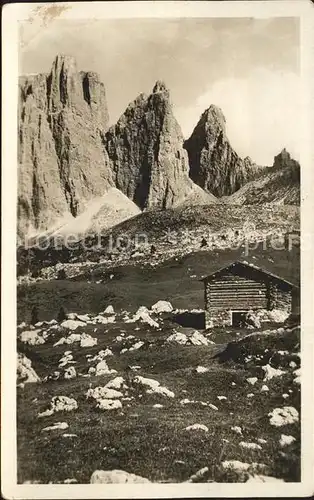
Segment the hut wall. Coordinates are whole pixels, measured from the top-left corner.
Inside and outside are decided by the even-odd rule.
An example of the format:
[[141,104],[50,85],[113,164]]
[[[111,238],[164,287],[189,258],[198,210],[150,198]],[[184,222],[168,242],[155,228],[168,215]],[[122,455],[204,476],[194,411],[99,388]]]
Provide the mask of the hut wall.
[[[232,311],[237,311],[260,310],[265,309],[269,310],[274,309],[280,309],[291,313],[292,303],[292,295],[291,290],[284,287],[279,287],[277,283],[274,283],[266,278],[264,281],[250,278],[243,275],[238,275],[228,272],[224,274],[216,277],[205,282],[205,320],[206,328],[210,328],[216,326],[232,326]],[[293,300],[296,304],[297,299]]]
[[278,288],[277,287],[277,291],[275,304],[275,308],[278,309],[284,310],[290,313],[291,311],[292,300],[290,291],[285,291]]
[[267,284],[264,282],[260,282],[241,276],[239,276],[229,273],[211,280],[205,283],[205,308],[212,311],[215,309],[247,310],[252,309],[266,309],[268,304],[268,293]]

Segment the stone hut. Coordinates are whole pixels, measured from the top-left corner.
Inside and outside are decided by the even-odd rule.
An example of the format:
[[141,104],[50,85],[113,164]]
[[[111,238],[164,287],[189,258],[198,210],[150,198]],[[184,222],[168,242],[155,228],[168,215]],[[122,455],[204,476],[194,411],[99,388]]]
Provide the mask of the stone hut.
[[245,262],[236,261],[203,278],[205,301],[205,328],[209,328],[217,326],[240,326],[249,311],[257,312],[263,310],[272,310],[276,309],[283,310],[290,314],[299,314],[299,287],[288,281],[256,266]]

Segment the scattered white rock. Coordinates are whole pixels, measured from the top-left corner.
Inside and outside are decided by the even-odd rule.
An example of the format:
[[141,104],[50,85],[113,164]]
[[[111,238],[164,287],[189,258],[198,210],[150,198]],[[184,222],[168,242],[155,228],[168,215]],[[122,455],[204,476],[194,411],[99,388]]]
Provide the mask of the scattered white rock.
[[294,361],[290,361],[289,366],[289,367],[293,369],[297,367],[297,365]]
[[154,403],[153,408],[163,408],[163,405],[161,404],[155,404]]
[[81,335],[79,334],[73,334],[75,333],[71,334],[67,337],[61,337],[54,345],[54,347],[57,346],[61,345],[66,344],[70,345],[76,342],[80,342],[81,338]]
[[138,341],[129,348],[129,351],[137,350],[141,348],[144,344],[144,342],[142,341]]
[[51,401],[50,406],[50,408],[43,412],[38,414],[38,418],[39,417],[49,416],[56,412],[63,411],[71,411],[77,409],[78,407],[77,401],[73,398],[72,398],[65,396],[54,396]]
[[281,396],[285,399],[289,398],[289,394],[285,393]]
[[205,373],[209,371],[209,369],[205,367],[201,366],[199,366],[196,368],[196,372],[199,373]]
[[262,438],[259,438],[257,439],[258,443],[262,444],[266,444],[267,442],[268,441]]
[[293,372],[293,373],[295,377],[293,381],[293,383],[297,384],[301,384],[301,368],[298,369]]
[[91,317],[87,314],[83,315],[77,315],[76,318],[80,321],[87,323],[90,323],[91,318],[89,318]]
[[217,396],[217,399],[221,401],[222,400],[227,400],[227,397],[225,396]]
[[76,320],[74,319],[68,319],[64,321],[63,321],[60,326],[66,329],[71,330],[75,330],[79,327],[84,327],[86,326],[85,322]]
[[137,371],[141,369],[141,366],[139,365],[134,365],[130,366],[130,367],[132,371]]
[[218,411],[218,407],[210,403],[207,405],[212,409],[216,411]]
[[191,344],[196,346],[205,345],[205,346],[209,345],[210,341],[203,335],[199,332],[198,331],[194,331],[194,332],[190,338],[189,341],[190,339]]
[[279,427],[286,425],[295,423],[299,421],[299,414],[297,410],[293,407],[289,406],[286,406],[282,408],[276,408],[271,412],[267,415],[270,417],[270,424],[274,426]]
[[74,362],[73,357],[73,356],[71,353],[71,351],[66,351],[62,357],[60,358],[59,363],[59,368],[61,368],[69,364]]
[[57,422],[50,426],[46,427],[41,430],[44,431],[48,431],[60,429],[60,430],[64,430],[68,428],[69,427],[67,423],[65,422]]
[[100,409],[101,410],[115,410],[120,409],[122,408],[122,404],[120,400],[102,399],[98,399],[97,402],[96,408]]
[[78,437],[77,434],[71,433],[66,433],[62,434],[63,439],[64,438],[67,438]]
[[105,386],[100,386],[93,389],[91,388],[90,387],[86,393],[86,397],[88,398],[101,399],[112,399],[110,400],[117,399],[123,397],[123,395],[121,392],[111,388],[109,388]]
[[19,382],[26,383],[33,383],[40,382],[40,378],[32,367],[32,364],[30,360],[23,354],[18,353],[17,358],[17,379]]
[[126,389],[128,388],[123,377],[115,377],[114,379],[108,382],[105,386],[107,388],[115,389],[117,390],[122,389]]
[[258,378],[256,377],[250,377],[252,378],[248,378],[246,379],[249,384],[254,385],[255,385],[255,384],[258,380]]
[[279,443],[281,447],[284,447],[289,445],[296,441],[296,440],[297,439],[290,435],[286,435],[282,434],[281,435]]
[[97,338],[94,338],[89,335],[85,333],[84,333],[81,335],[80,344],[81,347],[92,347],[96,345],[97,345],[98,341]]
[[66,479],[65,479],[63,483],[66,484],[76,484],[78,481],[74,478],[68,478]]
[[238,460],[228,460],[221,463],[223,469],[232,469],[237,472],[241,473],[250,470],[264,470],[268,467],[265,464],[252,462],[254,463],[248,463],[242,462]]
[[24,331],[21,333],[20,338],[21,342],[25,343],[29,345],[40,345],[45,343],[45,339],[41,336],[38,334],[42,332],[41,331],[40,329],[33,329],[35,330]]
[[68,320],[76,320],[77,316],[77,314],[75,313],[71,313],[71,312],[66,315],[66,316]]
[[247,449],[258,450],[262,449],[262,448],[259,444],[255,443],[241,441],[239,444],[240,447]]
[[157,394],[168,397],[172,398],[174,397],[174,393],[165,387],[161,386],[159,382],[153,379],[145,378],[141,376],[138,375],[134,377],[133,382],[134,383],[147,387],[146,393],[149,394]]
[[108,305],[104,311],[104,314],[115,314],[115,313],[114,309],[112,305]]
[[134,474],[126,472],[122,470],[112,470],[108,471],[100,470],[95,470],[92,475],[90,481],[91,484],[113,484],[136,483],[149,483],[150,481],[144,477],[138,476]]
[[57,324],[57,320],[53,319],[52,320],[45,322],[49,325],[56,325]]
[[209,472],[209,468],[207,467],[205,467],[199,470],[188,479],[187,482],[200,482],[200,478],[201,479]]
[[261,392],[268,392],[269,390],[268,386],[264,384],[261,388]]
[[247,393],[247,398],[251,398],[254,397],[254,393],[249,393],[248,395]]
[[64,378],[67,379],[72,379],[76,377],[77,376],[75,368],[72,366],[71,366],[67,368],[64,373]]
[[101,360],[96,366],[96,373],[95,371],[96,376],[111,374],[116,373],[116,370],[110,369],[109,368],[106,361],[105,360]]
[[265,382],[270,380],[274,377],[278,377],[283,375],[284,373],[285,375],[285,371],[271,367],[268,363],[267,365],[263,366],[262,367],[262,368],[265,373],[264,380]]
[[151,309],[152,309],[153,312],[159,314],[157,313],[172,312],[173,310],[173,308],[170,302],[162,300],[160,300],[154,304]]
[[231,430],[240,435],[242,435],[242,430],[240,426],[234,426],[230,428],[232,429]]
[[289,313],[283,310],[275,309],[271,310],[273,311],[267,311],[268,316],[269,320],[273,322],[282,323],[288,318],[289,314]]
[[140,321],[148,324],[151,326],[158,328],[160,326],[159,325],[156,321],[152,319],[149,313],[149,311],[145,306],[141,306],[133,316],[133,317],[127,320],[126,322],[129,323]]
[[167,338],[166,342],[169,343],[177,344],[182,345],[186,345],[188,341],[188,337],[184,334],[180,332],[175,332]]
[[208,432],[208,427],[206,425],[200,424],[195,424],[191,425],[185,428],[185,430],[201,430],[205,432]]

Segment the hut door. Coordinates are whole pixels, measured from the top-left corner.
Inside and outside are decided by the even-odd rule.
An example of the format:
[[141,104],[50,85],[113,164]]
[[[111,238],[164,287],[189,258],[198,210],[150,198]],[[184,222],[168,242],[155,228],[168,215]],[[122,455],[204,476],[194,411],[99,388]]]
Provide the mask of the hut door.
[[245,319],[247,312],[248,311],[232,311],[232,326],[235,327],[242,327],[245,323]]

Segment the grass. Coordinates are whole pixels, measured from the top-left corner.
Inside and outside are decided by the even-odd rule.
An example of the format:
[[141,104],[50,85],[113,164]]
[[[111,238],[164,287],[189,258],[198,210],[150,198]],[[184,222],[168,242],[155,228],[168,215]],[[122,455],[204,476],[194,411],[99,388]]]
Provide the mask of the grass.
[[[39,320],[49,320],[56,317],[61,306],[66,306],[67,310],[72,312],[83,313],[87,311],[94,313],[104,310],[108,304],[112,304],[115,309],[126,309],[134,312],[141,304],[149,307],[157,301],[161,299],[170,301],[175,308],[204,308],[204,299],[203,284],[198,280],[213,271],[235,260],[242,259],[249,260],[253,263],[296,283],[299,281],[299,249],[294,247],[290,252],[283,250],[263,249],[261,244],[257,249],[252,250],[249,257],[245,257],[243,248],[235,250],[204,251],[196,252],[180,258],[174,258],[162,263],[158,267],[128,265],[110,268],[98,264],[89,268],[86,272],[72,279],[64,280],[38,281],[28,285],[24,284],[18,286],[17,295],[17,310],[18,322],[30,320],[31,309],[35,305],[39,308]],[[108,278],[113,275],[112,279]]]
[[[29,480],[44,482],[62,482],[68,478],[74,478],[80,483],[88,483],[92,472],[97,469],[121,469],[138,474],[158,482],[183,482],[203,467],[209,467],[208,481],[232,482],[247,479],[221,468],[222,460],[237,460],[267,464],[269,474],[290,481],[300,481],[299,424],[277,428],[271,427],[267,415],[275,406],[292,405],[299,409],[299,387],[292,383],[292,374],[268,382],[269,393],[260,393],[262,380],[252,386],[246,380],[252,373],[252,367],[218,363],[213,357],[218,350],[224,350],[226,345],[161,347],[158,343],[159,335],[165,336],[167,327],[160,332],[150,333],[150,339],[155,340],[152,349],[133,351],[107,358],[109,367],[114,368],[124,377],[126,365],[141,365],[140,375],[155,379],[175,393],[175,399],[166,399],[160,396],[132,393],[135,399],[123,403],[122,410],[110,412],[99,412],[91,400],[86,400],[85,394],[88,388],[103,385],[117,375],[110,375],[25,385],[24,389],[18,388],[18,482]],[[56,369],[58,361],[66,350],[72,350],[78,372],[87,368],[86,355],[113,345],[114,336],[121,330],[121,326],[113,325],[94,334],[98,336],[98,346],[83,349],[72,345],[52,347],[52,343],[28,348],[32,353],[33,365],[42,377]],[[37,414],[47,408],[51,399],[54,395],[66,395],[77,400],[78,410],[68,413],[58,413],[49,417],[37,418]],[[281,456],[278,444],[281,433],[293,435],[298,440],[287,450],[287,456]],[[260,451],[243,450],[239,445],[240,441],[254,442],[261,437],[267,440]],[[65,421],[70,425],[66,431],[57,430],[42,433],[42,428],[58,421]],[[183,406],[180,402],[184,398],[212,403],[217,406],[218,411],[196,403]],[[208,432],[184,430],[187,426],[200,422],[208,427]],[[197,365],[207,366],[209,371],[201,374],[194,372]],[[138,338],[145,338],[145,326],[133,332]],[[242,427],[243,436],[236,435],[230,428],[236,425]],[[292,390],[288,402],[282,398],[282,393]],[[66,438],[61,436],[65,433],[75,433],[78,437]],[[163,408],[152,408],[155,403],[164,404]],[[126,324],[124,329],[134,329],[134,325]],[[227,396],[227,400],[218,400],[221,395]],[[247,393],[254,393],[254,398],[248,398]]]
[[[175,393],[174,399],[137,393],[131,401],[124,401],[122,410],[101,413],[85,395],[88,388],[103,385],[116,375],[85,378],[80,375],[76,379],[25,385],[18,389],[17,409],[18,481],[62,482],[68,478],[75,478],[78,483],[88,483],[95,469],[121,469],[161,482],[183,482],[203,467],[210,468],[205,481],[231,482],[246,481],[246,475],[223,470],[220,463],[226,459],[267,464],[267,474],[289,481],[300,481],[300,425],[296,424],[278,428],[269,425],[268,413],[276,407],[293,406],[300,411],[300,387],[293,383],[292,370],[283,359],[276,358],[276,350],[289,350],[290,354],[299,350],[299,337],[289,332],[267,336],[261,334],[241,340],[247,330],[215,329],[210,337],[216,344],[207,346],[165,346],[164,341],[175,329],[187,333],[188,329],[173,323],[165,314],[157,330],[144,324],[125,323],[119,319],[111,325],[86,325],[85,332],[98,339],[98,346],[83,348],[74,345],[52,346],[64,333],[61,329],[42,346],[26,346],[18,341],[18,350],[24,352],[41,378],[58,369],[58,362],[65,351],[72,350],[77,373],[86,374],[89,367],[86,354],[95,354],[109,346],[115,354],[107,358],[109,368],[117,370],[117,375],[125,376],[127,365],[140,365],[139,375],[155,379]],[[68,312],[98,313],[111,303],[116,310],[135,311],[141,304],[149,307],[159,299],[168,300],[179,309],[203,308],[203,285],[197,279],[233,260],[244,258],[243,249],[233,250],[196,252],[180,258],[173,258],[155,267],[134,265],[106,268],[100,265],[91,266],[74,279],[44,281],[18,286],[18,322],[28,321],[33,304],[38,306],[40,320],[55,319],[61,306],[66,306]],[[292,281],[299,281],[299,249],[289,252],[258,247],[246,259]],[[78,403],[78,409],[69,413],[58,413],[49,417],[37,418],[38,413],[45,410],[54,395],[74,397]],[[263,374],[259,365],[271,357],[276,366],[284,366],[287,374],[267,382],[269,393],[260,392]],[[120,354],[121,346],[114,340],[122,331],[146,342],[142,349]],[[267,440],[260,450],[250,451],[239,447],[240,441],[257,442],[258,437]],[[294,436],[297,441],[282,451],[278,441],[282,433]],[[69,423],[69,429],[42,432],[43,428],[59,420]],[[184,430],[194,423],[206,424],[208,432]],[[197,403],[182,405],[179,401],[186,399],[214,404],[218,410]],[[259,381],[253,386],[247,382],[247,378],[257,375]],[[241,426],[243,437],[233,433],[232,426]],[[255,356],[263,354],[267,348],[269,353],[265,359],[258,361]],[[207,373],[197,373],[195,368],[200,365],[208,369]],[[246,355],[253,355],[252,362],[245,363]],[[77,437],[61,437],[65,433],[75,433]],[[239,343],[230,350],[230,343],[236,339]],[[154,403],[162,403],[164,408],[153,408]],[[228,400],[219,400],[217,396],[226,396]],[[225,356],[215,357],[219,352],[225,352]],[[289,394],[288,400],[281,397],[285,393]]]

